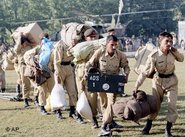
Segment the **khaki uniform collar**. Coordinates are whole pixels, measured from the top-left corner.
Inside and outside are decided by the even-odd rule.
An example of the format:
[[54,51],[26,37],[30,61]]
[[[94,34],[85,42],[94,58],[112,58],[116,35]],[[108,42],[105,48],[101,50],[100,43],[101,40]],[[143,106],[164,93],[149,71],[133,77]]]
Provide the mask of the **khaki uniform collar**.
[[[160,47],[158,50],[159,56],[163,55],[167,56],[160,50]],[[168,55],[170,53],[169,51]]]
[[[114,55],[110,58],[117,57],[117,51],[116,49]],[[110,56],[108,53],[108,51],[107,53],[105,49],[105,56]]]

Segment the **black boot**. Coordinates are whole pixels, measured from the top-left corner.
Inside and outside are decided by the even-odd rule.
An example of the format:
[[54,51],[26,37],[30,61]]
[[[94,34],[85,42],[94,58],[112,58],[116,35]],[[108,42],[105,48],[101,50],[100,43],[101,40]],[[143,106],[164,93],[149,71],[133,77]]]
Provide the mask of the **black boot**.
[[75,106],[70,106],[70,110],[69,117],[70,117],[77,121],[78,123],[83,124],[84,122],[80,114],[76,112]]
[[39,105],[38,96],[35,96],[34,99],[34,103],[37,108],[39,107]]
[[17,94],[15,98],[14,96],[14,100],[18,101],[22,101],[22,96],[20,86],[20,84],[17,84],[16,87],[16,92]]
[[69,118],[70,117],[76,120],[77,120],[77,117],[75,111],[76,113],[75,106],[70,106]]
[[3,88],[1,90],[2,93],[5,93],[5,90],[7,89]]
[[102,136],[107,136],[111,134],[111,131],[109,130],[107,130],[107,124],[103,124],[101,127],[101,128],[98,134],[99,137]]
[[21,94],[21,89],[20,84],[17,84],[16,87],[16,93]]
[[96,118],[97,117],[93,117],[93,128],[99,128],[98,122]]
[[84,123],[82,116],[77,112],[76,111],[77,118],[77,122],[81,124],[85,124]]
[[45,110],[44,106],[40,106],[40,111],[42,115],[48,115],[47,111]]
[[59,119],[64,119],[64,117],[63,117],[60,109],[59,109],[55,111],[56,117]]
[[172,123],[167,121],[165,132],[165,137],[173,137],[173,135],[171,133]]
[[143,130],[142,129],[142,134],[144,135],[147,134],[145,135],[149,134],[149,132],[152,126],[152,120],[147,119],[147,122]]
[[29,106],[28,99],[26,97],[24,100],[24,108],[30,107]]
[[107,127],[110,131],[112,129],[123,128],[123,126],[118,124],[117,124],[113,119],[111,123],[107,125]]

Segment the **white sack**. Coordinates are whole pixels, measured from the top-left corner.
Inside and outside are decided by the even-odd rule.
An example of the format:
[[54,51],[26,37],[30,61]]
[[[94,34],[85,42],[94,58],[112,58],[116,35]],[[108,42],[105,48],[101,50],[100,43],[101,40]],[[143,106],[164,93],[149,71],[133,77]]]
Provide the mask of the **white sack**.
[[89,104],[86,96],[84,92],[82,92],[78,100],[77,104],[76,109],[79,114],[86,119],[90,120],[91,122],[92,120],[92,111]]
[[52,110],[61,109],[63,107],[69,106],[68,105],[68,103],[65,97],[65,91],[62,85],[57,83],[56,83],[53,88],[51,93],[50,100],[51,108]]

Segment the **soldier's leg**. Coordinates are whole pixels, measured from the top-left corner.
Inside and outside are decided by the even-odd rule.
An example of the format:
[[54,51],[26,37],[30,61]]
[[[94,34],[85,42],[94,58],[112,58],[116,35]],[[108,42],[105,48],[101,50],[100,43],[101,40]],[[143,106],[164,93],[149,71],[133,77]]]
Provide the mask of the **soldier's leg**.
[[38,91],[39,91],[38,100],[40,108],[40,111],[42,115],[47,115],[48,114],[44,107],[46,104],[46,97],[48,89],[47,86],[47,82],[46,82],[41,85],[37,87]]
[[97,108],[98,114],[98,118],[102,120],[103,116],[103,112],[102,112],[100,98],[98,92],[97,94]]
[[30,79],[30,82],[31,84],[34,88],[33,97],[34,95],[34,102],[35,106],[39,108],[39,100],[38,102],[39,90],[37,84],[33,79]]
[[82,80],[84,75],[84,68],[83,64],[78,64],[75,69],[75,79],[76,85],[78,96],[79,99],[80,94],[83,92],[81,88],[82,84]]
[[5,71],[1,69],[1,73],[0,71],[1,75],[1,81],[2,79],[1,89],[2,93],[4,93],[6,89],[6,84],[5,75]]
[[91,108],[93,116],[93,128],[98,128],[99,127],[98,124],[97,117],[96,119],[97,113],[97,96],[98,96],[96,92],[92,93],[88,91],[87,90],[87,95],[89,104]]
[[105,109],[106,109],[108,100],[107,99],[107,94],[104,92],[99,92],[98,95],[100,100],[100,104],[102,113],[104,113]]
[[153,81],[152,91],[152,95],[156,98],[156,105],[157,109],[156,113],[152,114],[148,116],[147,122],[142,131],[142,134],[149,134],[149,132],[152,126],[152,122],[157,116],[160,110],[161,104],[163,100],[164,92],[160,85],[158,85],[154,82],[156,81]]
[[68,94],[69,96],[69,105],[72,106],[76,106],[77,100],[77,91],[75,87],[75,83],[74,78],[71,74],[71,76],[67,77],[64,83],[65,86]]
[[48,87],[47,97],[50,95],[55,83],[54,76],[53,72],[52,74],[51,72],[51,76],[47,81],[47,89]]
[[174,86],[171,90],[167,92],[167,96],[168,106],[167,121],[168,121],[172,123],[175,123],[177,118],[178,118],[178,114],[176,104],[177,100],[177,96],[178,92],[177,86],[178,85]]
[[21,80],[19,76],[17,80],[16,86],[15,89],[16,87],[16,92],[17,94],[14,98],[14,100],[19,101],[23,100],[22,99],[21,86]]
[[22,84],[21,79],[20,70],[17,63],[14,64],[15,72],[17,73],[18,77],[16,86],[16,90],[17,96],[15,97],[15,101],[16,100],[20,101],[22,98],[21,86]]
[[52,88],[53,90],[54,84],[54,77],[53,73],[51,73],[51,77],[48,79],[47,80],[47,81],[42,84],[43,85],[38,86],[39,93],[38,100],[39,98],[39,103],[41,114],[46,115],[48,114],[44,107],[46,104],[46,100],[49,95],[50,95]]
[[47,80],[44,84],[43,87],[44,87],[44,91],[45,91],[43,95],[42,100],[44,107],[46,104],[46,100],[51,93],[52,90],[54,86],[55,82],[53,73],[51,73],[51,77],[48,79]]
[[107,94],[108,104],[107,102],[107,107],[104,114],[103,115],[103,123],[108,124],[109,124],[109,127],[110,129],[115,128],[122,128],[122,126],[117,124],[113,119],[113,111],[112,107],[115,102],[116,98],[116,94],[110,93],[105,93]]
[[171,129],[173,125],[174,122],[175,124],[177,117],[178,119],[178,114],[176,104],[177,100],[178,88],[176,84],[175,86],[170,89],[171,90],[167,92],[168,109],[167,118],[167,122],[165,130],[165,137],[172,137],[173,135],[171,133]]
[[24,75],[24,71],[26,66],[25,65],[21,65],[20,72],[21,77],[22,89],[23,96],[24,102],[24,107],[28,107],[29,105],[28,101],[30,90],[30,85],[31,87],[30,82],[30,81],[27,76],[26,78]]
[[77,113],[75,108],[77,101],[77,92],[76,88],[75,83],[74,75],[70,75],[72,76],[67,77],[64,84],[66,87],[67,92],[69,96],[69,100],[70,110],[69,116],[77,120],[78,123],[82,124],[84,123],[82,118],[79,113]]
[[[107,99],[107,106],[103,114],[102,124],[101,128],[99,132],[99,136],[106,135],[111,133],[109,126],[113,120],[113,114],[112,105],[114,104],[116,97],[116,95],[112,93],[106,93]],[[101,93],[100,96],[101,97],[103,96],[101,95],[105,95]]]

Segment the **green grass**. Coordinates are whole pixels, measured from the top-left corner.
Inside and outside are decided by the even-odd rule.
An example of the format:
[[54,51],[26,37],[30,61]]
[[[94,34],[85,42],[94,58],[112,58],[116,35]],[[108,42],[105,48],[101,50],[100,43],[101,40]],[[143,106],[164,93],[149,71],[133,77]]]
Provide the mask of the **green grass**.
[[[42,116],[39,112],[34,106],[32,101],[30,109],[23,109],[23,102],[13,102],[4,100],[0,100],[0,137],[60,137],[92,137],[97,136],[99,129],[91,129],[92,124],[88,122],[85,124],[81,125],[77,123],[73,120],[68,117],[68,111],[63,112],[66,119],[60,120],[56,119],[56,118],[53,114],[46,116]],[[179,79],[179,95],[177,105],[178,107],[179,117],[176,123],[173,128],[172,133],[177,137],[185,137],[185,91],[185,83],[184,85],[185,77],[185,66],[184,62],[182,63],[176,63],[176,73]],[[118,123],[122,124],[125,127],[119,131],[113,131],[112,135],[115,137],[144,137],[141,135],[141,131],[145,123],[146,119],[142,119],[140,122],[140,126],[130,121],[124,121],[120,119],[115,118]],[[164,130],[166,122],[165,116],[167,112],[166,109],[166,105],[165,98],[159,115],[154,123],[153,121],[153,126],[151,130],[151,135],[145,137],[162,137],[164,134]],[[129,59],[131,71],[129,78],[129,82],[125,85],[125,90],[127,94],[131,94],[137,77],[133,70],[134,63],[135,63],[134,59]],[[14,71],[8,71],[6,74],[7,85],[12,89],[15,85],[17,76]],[[151,91],[151,80],[147,79],[144,83],[140,89],[147,91],[150,95]],[[99,124],[101,125],[100,119]],[[19,129],[16,131],[14,130]]]

